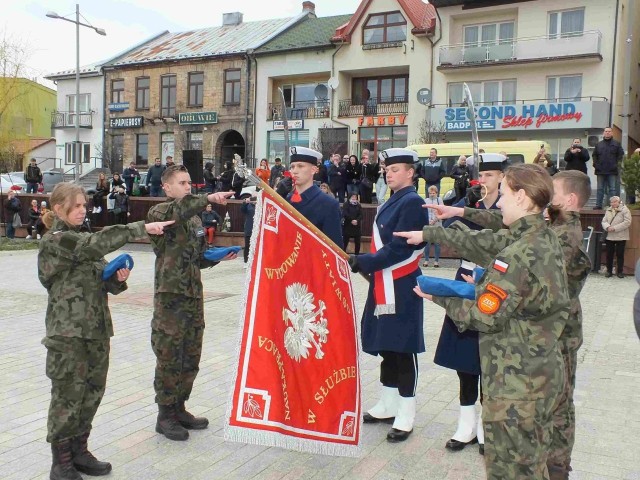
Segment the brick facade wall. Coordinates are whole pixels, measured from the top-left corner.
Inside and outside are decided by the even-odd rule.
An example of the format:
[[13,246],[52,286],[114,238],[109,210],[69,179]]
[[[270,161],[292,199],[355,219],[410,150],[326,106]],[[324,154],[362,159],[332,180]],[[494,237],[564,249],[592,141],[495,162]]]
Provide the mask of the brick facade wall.
[[[136,158],[136,134],[148,134],[148,161],[151,165],[156,157],[161,157],[161,133],[174,133],[174,162],[182,163],[182,150],[187,148],[187,132],[203,132],[203,156],[206,161],[214,158],[217,172],[223,160],[231,156],[233,149],[222,149],[227,133],[234,130],[244,138],[245,148],[244,158],[250,157],[252,150],[253,109],[254,95],[254,71],[250,72],[251,82],[248,88],[250,93],[248,116],[247,115],[247,60],[241,56],[232,58],[185,61],[139,66],[125,66],[106,70],[105,139],[110,142],[112,135],[124,135],[123,156],[124,167]],[[176,121],[161,121],[161,77],[168,74],[176,74]],[[240,69],[240,105],[224,105],[224,72],[228,69]],[[188,107],[188,81],[190,72],[204,72],[203,107]],[[201,125],[179,125],[177,119],[178,113],[207,112],[218,112],[218,123]],[[112,80],[124,79],[124,102],[129,102],[129,108],[123,112],[112,112],[107,109],[112,97]],[[137,77],[150,77],[150,95],[149,110],[136,110],[136,81]],[[112,118],[140,116],[145,117],[143,127],[110,129],[108,119]]]

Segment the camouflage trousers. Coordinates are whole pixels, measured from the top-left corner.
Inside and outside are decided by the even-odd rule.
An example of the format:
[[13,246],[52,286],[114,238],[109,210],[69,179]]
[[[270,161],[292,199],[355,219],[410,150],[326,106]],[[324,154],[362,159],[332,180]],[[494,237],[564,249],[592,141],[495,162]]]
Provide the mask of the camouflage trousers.
[[484,397],[482,414],[485,434],[485,463],[487,480],[548,480],[547,457],[550,441],[552,412],[558,395],[552,395],[546,398],[535,400],[520,400],[500,399]]
[[575,408],[573,398],[575,386],[576,369],[577,361],[577,350],[568,350],[563,352],[563,356],[565,372],[565,380],[564,387],[558,399],[558,403],[553,413],[553,429],[551,437],[551,446],[547,462],[550,468],[559,472],[559,478],[568,478],[568,472],[571,471],[571,455],[575,439]]
[[80,435],[91,430],[93,419],[104,395],[109,364],[110,340],[95,340],[73,337],[52,336],[43,338],[42,342],[47,349],[46,372],[52,383],[51,400],[48,414],[47,431],[47,442],[54,443]]
[[169,405],[188,400],[199,369],[204,331],[203,299],[173,294],[157,293],[154,300],[154,315],[152,323],[151,345],[156,357],[156,365],[154,381],[155,399],[156,403],[163,405]]

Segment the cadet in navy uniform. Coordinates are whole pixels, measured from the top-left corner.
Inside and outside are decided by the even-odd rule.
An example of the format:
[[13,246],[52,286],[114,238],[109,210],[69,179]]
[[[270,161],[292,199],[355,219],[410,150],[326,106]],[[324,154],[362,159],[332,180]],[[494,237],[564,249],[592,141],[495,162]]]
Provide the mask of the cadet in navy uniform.
[[325,194],[313,182],[313,177],[318,171],[317,161],[322,159],[322,154],[309,148],[299,147],[291,147],[290,164],[290,172],[294,181],[294,189],[287,197],[287,201],[338,246],[343,249],[343,246],[340,205],[335,198]]
[[[484,452],[484,433],[480,416],[476,414],[475,404],[479,396],[480,365],[478,332],[471,330],[460,332],[449,317],[445,317],[440,337],[435,353],[434,362],[441,366],[456,370],[460,384],[460,409],[457,430],[446,444],[446,448],[454,451],[461,450],[468,444],[480,443],[480,454]],[[499,187],[504,175],[503,171],[507,166],[505,157],[498,154],[481,154],[478,167],[479,173],[479,183],[482,188],[482,198],[473,196],[479,187],[472,187],[465,198],[454,205],[461,207],[467,206],[480,209],[497,209],[497,202],[499,198]],[[464,280],[462,274],[471,276],[476,265],[463,259],[456,275],[456,280]],[[445,228],[456,220],[461,221],[474,230],[482,230],[481,226],[464,219],[455,217],[444,223]]]
[[354,273],[359,271],[370,275],[371,281],[362,321],[362,349],[367,353],[381,356],[380,377],[382,392],[379,402],[364,415],[364,423],[386,422],[394,424],[387,436],[388,442],[404,441],[412,432],[416,407],[415,394],[418,376],[417,354],[425,351],[423,328],[423,305],[411,294],[420,274],[419,261],[424,245],[412,246],[403,239],[393,236],[393,232],[411,228],[421,229],[429,224],[428,213],[422,208],[424,201],[416,192],[412,182],[418,157],[415,152],[406,149],[392,148],[382,152],[381,156],[386,163],[386,177],[388,186],[396,193],[378,209],[374,224],[371,249],[372,253],[350,257],[350,264]]

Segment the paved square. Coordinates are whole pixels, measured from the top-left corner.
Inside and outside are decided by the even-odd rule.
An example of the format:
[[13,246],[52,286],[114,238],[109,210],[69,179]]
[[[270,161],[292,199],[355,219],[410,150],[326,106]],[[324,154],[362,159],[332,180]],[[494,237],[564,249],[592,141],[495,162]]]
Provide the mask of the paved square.
[[[126,293],[109,299],[116,333],[112,340],[111,362],[106,394],[95,419],[90,445],[98,457],[114,464],[110,479],[312,479],[485,479],[482,458],[475,447],[453,454],[443,447],[456,427],[458,379],[454,372],[434,365],[432,359],[442,323],[443,309],[425,302],[425,333],[427,352],[420,356],[420,377],[417,397],[418,407],[415,431],[404,444],[387,444],[385,437],[388,426],[363,426],[362,455],[358,458],[329,457],[222,441],[224,418],[236,352],[237,327],[245,275],[241,261],[226,262],[204,272],[206,327],[201,368],[189,406],[194,413],[207,415],[211,422],[208,430],[192,432],[188,442],[172,442],[154,432],[156,409],[152,385],[154,360],[150,345],[154,256],[148,247],[132,245],[121,250],[133,254],[136,262]],[[591,275],[582,294],[585,341],[579,353],[576,395],[578,432],[571,479],[640,479],[640,343],[632,326],[632,301],[638,286],[633,278],[620,279]],[[47,295],[37,279],[36,251],[0,252],[0,479],[47,479],[50,466],[50,446],[45,442],[50,383],[44,373],[45,349],[40,343],[43,336]],[[363,354],[361,366],[365,409],[375,401],[378,390],[378,359]],[[360,313],[366,296],[366,281],[354,275],[356,298]],[[452,279],[453,267],[428,271]]]

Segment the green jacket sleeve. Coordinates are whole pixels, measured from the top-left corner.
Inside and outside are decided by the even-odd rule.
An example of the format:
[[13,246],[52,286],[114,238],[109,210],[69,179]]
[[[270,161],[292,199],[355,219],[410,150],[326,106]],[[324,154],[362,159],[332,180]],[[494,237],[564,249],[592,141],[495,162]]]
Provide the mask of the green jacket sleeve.
[[127,290],[128,287],[126,282],[121,282],[117,280],[117,275],[113,275],[110,279],[105,282],[105,286],[107,290],[107,292],[116,295],[123,292]]
[[144,220],[126,225],[116,225],[103,228],[101,231],[91,234],[80,234],[76,232],[68,231],[59,233],[59,253],[64,256],[71,257],[76,262],[98,261],[107,254],[112,252],[125,245],[128,241],[146,236],[145,226]]
[[490,230],[475,231],[460,222],[454,222],[450,227],[446,228],[439,226],[432,226],[424,227],[423,232],[423,240],[428,242],[444,244],[454,248],[464,258],[481,266],[485,267],[490,264],[497,254],[509,245],[510,241],[510,236],[508,230],[503,230],[499,232],[495,233]]
[[487,210],[464,207],[464,218],[476,224],[494,231],[500,230],[504,228],[501,210],[491,209]]

